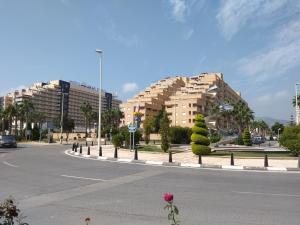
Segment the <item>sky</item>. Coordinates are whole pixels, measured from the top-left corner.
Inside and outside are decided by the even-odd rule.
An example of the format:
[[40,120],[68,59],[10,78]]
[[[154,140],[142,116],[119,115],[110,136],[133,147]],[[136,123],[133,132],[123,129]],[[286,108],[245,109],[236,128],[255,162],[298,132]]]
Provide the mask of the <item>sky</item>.
[[0,95],[25,87],[37,82],[59,79],[84,82],[97,87],[99,82],[99,59],[95,51],[96,47],[103,50],[103,88],[118,95],[121,100],[125,101],[154,82],[168,76],[179,75],[192,76],[205,72],[223,72],[225,80],[232,88],[241,92],[243,97],[254,111],[256,116],[266,116],[288,120],[295,111],[290,102],[295,92],[295,83],[300,81],[300,1],[292,0],[213,0],[94,0],[26,0],[0,0]]

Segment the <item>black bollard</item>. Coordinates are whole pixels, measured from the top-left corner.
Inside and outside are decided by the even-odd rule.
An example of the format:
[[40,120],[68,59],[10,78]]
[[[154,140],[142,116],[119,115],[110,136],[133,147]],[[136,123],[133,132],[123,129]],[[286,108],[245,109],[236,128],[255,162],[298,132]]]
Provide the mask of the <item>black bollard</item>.
[[138,160],[138,153],[137,146],[135,149],[134,160]]
[[78,148],[76,144],[75,145],[75,152],[77,152],[77,148]]
[[77,152],[77,147],[76,149],[74,145],[74,152]]
[[172,153],[173,152],[169,151],[169,163],[172,163]]
[[230,165],[233,166],[234,166],[234,156],[232,152],[231,155],[231,161]]
[[264,167],[268,167],[269,166],[268,161],[268,156],[266,154],[264,157]]
[[99,156],[102,157],[102,146],[100,146],[99,149]]
[[300,168],[300,154],[298,157],[298,168]]
[[73,143],[72,147],[72,151],[75,151],[75,144]]
[[92,140],[91,146],[93,146],[93,142]]
[[80,145],[79,152],[81,155],[82,153],[82,145]]
[[87,140],[85,143],[86,146],[88,146]]
[[199,156],[198,160],[198,164],[202,164],[202,157],[199,153],[198,158]]
[[87,155],[90,155],[90,146],[88,146],[87,153]]
[[115,147],[114,156],[114,158],[118,158],[118,151],[117,147]]

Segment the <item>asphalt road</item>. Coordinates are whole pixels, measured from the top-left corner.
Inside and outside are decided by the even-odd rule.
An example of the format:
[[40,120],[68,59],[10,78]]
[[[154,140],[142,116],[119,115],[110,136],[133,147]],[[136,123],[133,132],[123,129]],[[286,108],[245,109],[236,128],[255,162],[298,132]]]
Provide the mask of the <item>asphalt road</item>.
[[175,196],[175,203],[180,210],[180,219],[183,225],[300,225],[300,173],[280,173],[212,170],[159,167],[111,162],[104,162],[86,159],[79,159],[65,155],[64,150],[70,146],[26,146],[15,150],[0,149],[0,200],[12,195],[18,202],[26,221],[33,225],[77,225],[84,224],[84,218],[91,217],[93,225],[116,225],[120,224],[129,225],[168,225],[167,214],[163,209],[165,204],[162,197],[164,192],[172,192]]

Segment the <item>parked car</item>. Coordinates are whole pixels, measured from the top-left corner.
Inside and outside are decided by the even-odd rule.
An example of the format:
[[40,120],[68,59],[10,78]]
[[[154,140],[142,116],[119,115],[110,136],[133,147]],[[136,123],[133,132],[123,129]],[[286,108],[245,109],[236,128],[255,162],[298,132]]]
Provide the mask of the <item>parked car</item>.
[[17,144],[15,136],[11,135],[0,135],[0,147],[15,147],[16,149],[17,145]]
[[259,136],[256,136],[252,137],[252,143],[255,144],[261,144],[265,142],[265,137]]

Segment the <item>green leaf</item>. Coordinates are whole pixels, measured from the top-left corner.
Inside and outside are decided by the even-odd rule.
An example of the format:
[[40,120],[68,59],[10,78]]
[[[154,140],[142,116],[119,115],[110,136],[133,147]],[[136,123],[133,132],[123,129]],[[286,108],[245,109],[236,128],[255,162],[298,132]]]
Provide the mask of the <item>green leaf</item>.
[[179,212],[178,208],[174,205],[174,211],[177,216],[179,213]]

